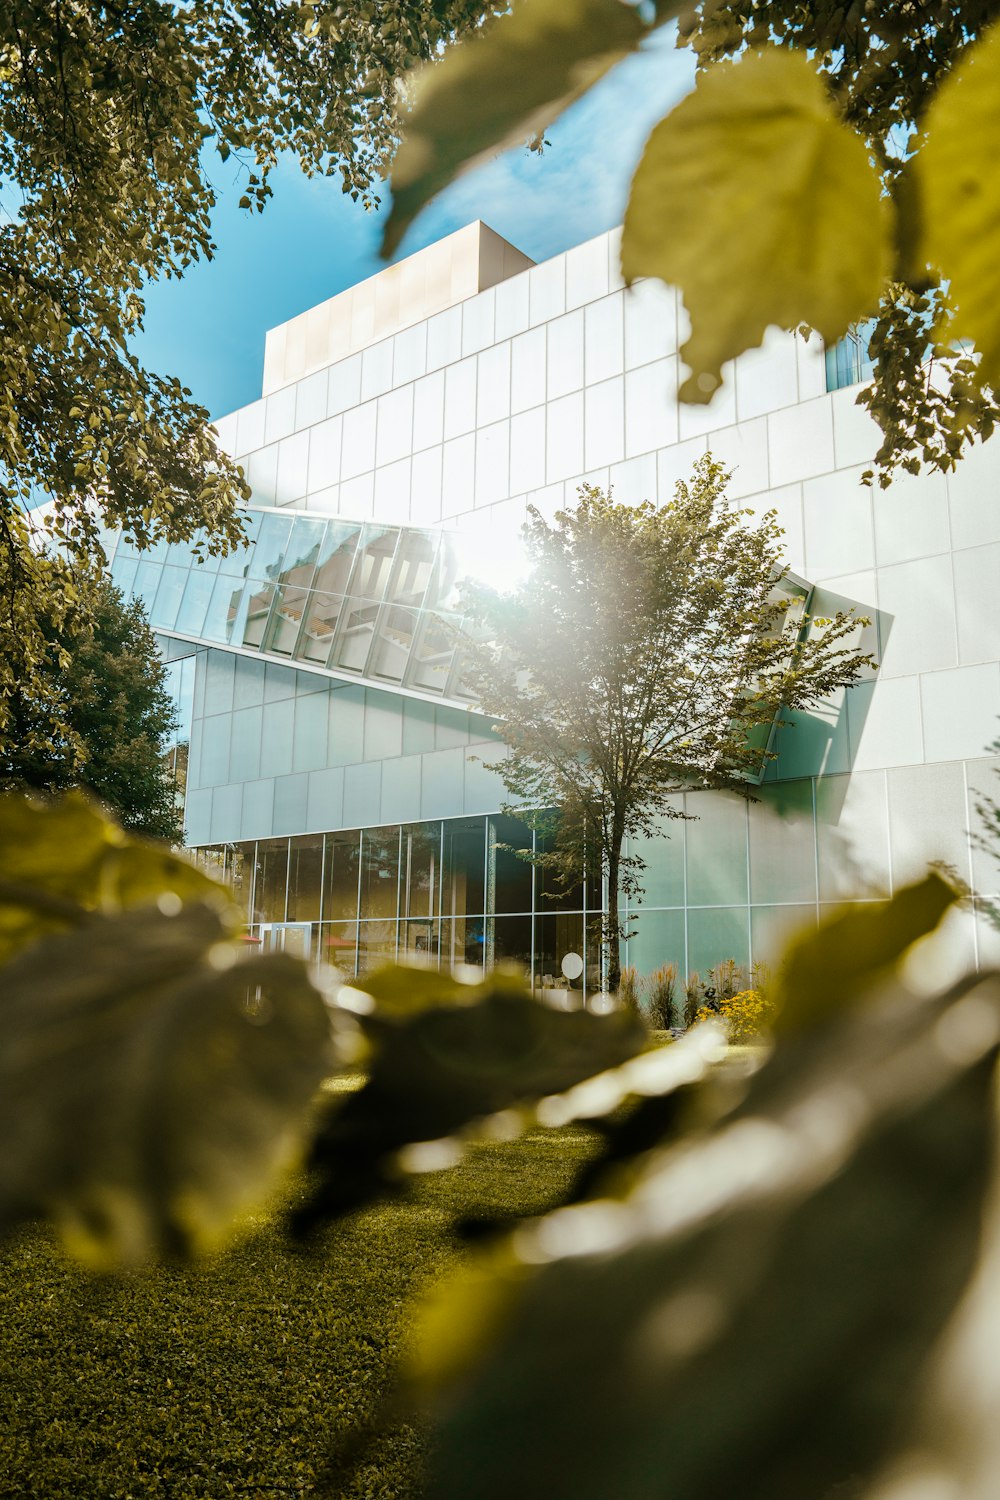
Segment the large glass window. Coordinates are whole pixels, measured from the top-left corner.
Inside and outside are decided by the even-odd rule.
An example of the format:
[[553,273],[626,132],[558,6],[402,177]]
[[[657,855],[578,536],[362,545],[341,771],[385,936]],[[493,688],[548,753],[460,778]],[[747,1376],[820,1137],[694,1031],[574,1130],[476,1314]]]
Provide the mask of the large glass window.
[[365,919],[383,919],[395,921],[398,908],[400,830],[398,826],[368,829],[362,832],[361,849],[360,918]]
[[454,628],[448,621],[433,613],[424,610],[414,628],[415,648],[412,655],[408,679],[409,686],[445,693],[455,656],[457,638]]
[[254,886],[254,922],[280,922],[285,920],[286,894],[288,871],[288,838],[260,841],[256,847],[256,864]]
[[486,818],[447,820],[444,824],[442,874],[442,913],[446,916],[459,918],[467,915],[479,915],[485,911]]
[[385,593],[392,569],[399,533],[398,529],[373,526],[365,526],[350,586],[350,594],[369,600],[381,601]]
[[304,599],[304,619],[297,654],[301,659],[321,665],[326,665],[329,659],[332,643],[345,601],[343,596],[314,590]]
[[359,842],[360,836],[357,830],[326,835],[323,913],[324,920],[335,919],[355,919],[358,911],[358,882],[360,853]]
[[533,870],[531,863],[520,857],[517,851],[532,849],[532,833],[523,823],[509,816],[497,816],[489,819],[488,850],[488,885],[487,908],[499,913],[510,912],[530,912],[532,908]]
[[292,839],[289,854],[288,899],[286,920],[291,921],[317,921],[321,913],[323,858],[323,835],[311,835]]
[[415,610],[392,605],[383,608],[376,642],[370,666],[371,676],[393,682],[400,682],[405,672],[419,616]]
[[364,974],[396,959],[396,924],[394,920],[373,920],[361,921],[358,925],[358,974]]
[[401,913],[406,917],[426,921],[437,916],[441,901],[441,825],[435,822],[403,827],[401,848]]

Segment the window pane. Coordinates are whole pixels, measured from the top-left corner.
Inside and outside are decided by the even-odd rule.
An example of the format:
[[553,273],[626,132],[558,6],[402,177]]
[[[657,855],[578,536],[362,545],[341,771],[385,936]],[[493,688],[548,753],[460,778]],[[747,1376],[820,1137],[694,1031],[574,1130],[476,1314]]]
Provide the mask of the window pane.
[[304,621],[296,655],[303,660],[322,665],[327,665],[335,630],[345,602],[343,596],[324,592],[313,591],[304,602]]
[[544,989],[564,989],[572,993],[573,1009],[582,1006],[583,994],[583,974],[576,975],[571,979],[564,975],[562,967],[563,961],[575,957],[582,961],[584,957],[584,927],[582,914],[557,913],[536,916],[535,931],[535,958],[534,983]]
[[246,613],[242,644],[250,647],[259,648],[263,640],[270,610],[276,591],[274,584],[250,580],[246,590]]
[[394,919],[362,921],[359,925],[358,960],[358,973],[363,974],[395,960],[396,956],[396,923]]
[[[167,629],[175,628],[177,613],[187,580],[188,574],[186,569],[164,566],[161,571],[159,586],[151,613],[152,625]],[[125,587],[118,576],[118,564],[116,560],[115,573],[115,580],[121,587]]]
[[196,565],[190,573],[177,617],[176,629],[201,636],[208,607],[216,581],[214,575],[206,572]]
[[442,891],[442,910],[444,915],[455,917],[481,914],[485,909],[485,856],[486,820],[482,818],[449,820],[444,823],[444,845]]
[[501,963],[521,965],[528,972],[531,968],[532,922],[531,915],[486,917],[486,967]]
[[334,965],[348,976],[353,976],[357,970],[355,965],[358,927],[357,922],[323,922],[320,931],[320,956],[326,961]]
[[394,605],[386,607],[383,613],[377,642],[372,657],[369,675],[400,683],[406,668],[417,625],[418,616],[415,610]]
[[[532,866],[512,851],[532,848],[532,832],[525,825],[512,817],[499,816],[489,819],[489,888],[488,909],[498,912],[530,912],[532,908]],[[511,845],[510,849],[497,848],[498,844]]]
[[357,830],[326,835],[326,857],[324,883],[323,918],[327,920],[333,918],[354,920],[357,916],[358,902],[359,838]]
[[347,616],[336,650],[336,665],[343,669],[361,672],[365,667],[380,606],[374,603],[361,603],[352,608]]
[[405,917],[426,919],[436,916],[440,903],[440,856],[441,844],[440,823],[428,823],[403,829],[401,861],[401,911]]
[[357,556],[349,591],[352,595],[370,600],[382,600],[390,576],[399,533],[395,528],[365,526],[361,546]]
[[359,526],[337,521],[330,521],[319,555],[313,585],[316,589],[336,594],[344,594],[347,590],[361,530]]
[[397,912],[399,863],[399,827],[395,826],[381,829],[364,830],[362,834],[360,916],[364,919],[374,918],[395,920]]
[[254,896],[254,922],[284,921],[288,867],[288,838],[262,841],[257,844]]
[[422,605],[433,570],[438,541],[436,534],[407,529],[401,535],[387,598],[401,604],[417,608]]
[[457,965],[469,965],[482,968],[485,960],[486,934],[486,918],[481,916],[446,919],[441,922],[441,965],[443,969],[449,969]]
[[247,919],[251,918],[250,903],[254,866],[255,845],[251,842],[231,846],[227,855],[226,866],[226,873],[232,889],[234,900]]
[[292,518],[266,511],[262,517],[259,535],[250,568],[257,578],[277,579],[292,528]]
[[407,681],[410,686],[445,693],[448,681],[455,655],[456,637],[451,626],[440,616],[424,611],[415,632],[416,640]]
[[151,611],[160,579],[161,568],[158,563],[146,559],[139,562],[132,588],[132,597],[141,600],[148,615]]
[[246,540],[225,557],[220,557],[218,570],[221,575],[238,578],[246,574],[260,528],[262,517],[260,511],[245,511],[244,531]]
[[399,935],[399,957],[401,962],[417,962],[436,966],[440,960],[441,937],[439,920],[428,918],[419,918],[400,923]]
[[[568,887],[564,887],[557,878],[557,871],[543,866],[537,869],[536,875],[537,905],[541,913],[557,911],[578,911],[584,908],[583,874],[582,869],[577,879],[571,881]],[[538,835],[537,847],[542,851],[554,847],[554,839],[550,836]]]
[[263,647],[266,651],[289,657],[294,653],[304,612],[308,598],[307,590],[296,585],[286,584],[277,589]]
[[293,839],[289,853],[289,867],[287,921],[315,921],[320,917],[323,855],[323,835],[312,835],[307,837]]

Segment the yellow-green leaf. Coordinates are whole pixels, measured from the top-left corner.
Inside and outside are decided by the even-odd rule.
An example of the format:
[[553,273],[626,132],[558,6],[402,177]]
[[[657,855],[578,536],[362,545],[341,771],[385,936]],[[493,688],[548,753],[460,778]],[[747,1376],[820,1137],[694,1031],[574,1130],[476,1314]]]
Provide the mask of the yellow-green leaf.
[[802,54],[774,49],[710,69],[696,87],[653,131],[633,181],[623,234],[622,267],[626,281],[652,275],[682,289],[693,330],[682,352],[692,372],[680,391],[684,401],[707,402],[720,383],[723,362],[760,343],[769,325],[792,329],[806,322],[830,342],[875,308],[891,263],[890,210],[862,139],[840,121],[819,74]]
[[921,882],[902,889],[889,901],[850,905],[824,923],[820,930],[802,935],[789,947],[776,982],[776,1000],[780,1011],[779,1028],[786,1031],[816,1020],[823,1020],[867,996],[871,989],[916,941],[932,932],[958,897],[956,891],[934,871]]
[[926,116],[926,138],[916,162],[923,220],[922,257],[947,277],[955,312],[950,335],[971,338],[982,355],[982,377],[994,385],[1000,385],[1000,197],[995,169],[1000,151],[1000,27],[995,27],[971,49],[961,63],[943,83]]
[[237,929],[240,919],[225,888],[204,875],[192,863],[162,846],[126,834],[80,793],[74,792],[52,802],[10,793],[0,798],[0,965],[20,949],[78,921],[83,912],[107,911],[160,902],[171,908],[188,899],[210,903],[217,909],[231,932]]
[[[435,194],[485,154],[503,150],[549,125],[571,103],[636,46],[649,29],[636,8],[616,0],[516,0],[512,13],[454,47],[441,62],[425,67],[416,86],[415,101],[392,172],[393,208],[384,233],[383,255],[391,255],[414,217]],[[680,9],[679,1],[659,5],[656,25]]]
[[153,908],[90,914],[80,926],[28,947],[0,970],[0,1228],[38,1217],[53,1220],[69,1250],[94,1265],[111,1266],[211,1247],[225,1237],[239,1216],[264,1201],[299,1150],[311,1099],[332,1064],[326,1007],[302,962],[284,954],[245,955],[210,904],[195,902],[164,911]]

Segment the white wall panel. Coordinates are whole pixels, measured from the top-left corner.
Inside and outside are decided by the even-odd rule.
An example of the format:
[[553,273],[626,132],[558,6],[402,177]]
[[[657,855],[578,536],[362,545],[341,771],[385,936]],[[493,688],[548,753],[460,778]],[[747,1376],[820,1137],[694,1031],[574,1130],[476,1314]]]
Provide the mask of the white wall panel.
[[620,462],[625,456],[624,425],[624,378],[620,376],[586,388],[584,414],[584,461],[588,469]]
[[549,403],[546,415],[547,429],[546,462],[546,478],[549,483],[582,472],[584,467],[583,448],[583,395],[579,392]]
[[511,347],[511,411],[517,413],[540,405],[545,401],[546,383],[546,333],[544,328],[536,328],[513,339]]
[[797,406],[773,412],[768,417],[772,483],[783,484],[824,474],[834,469],[833,428],[831,407],[827,396]]
[[995,662],[921,674],[920,683],[923,715],[925,756],[932,761],[982,757],[995,741],[1000,730],[1000,664]]
[[621,374],[624,368],[624,293],[616,293],[586,307],[584,311],[585,346],[585,379],[589,385]]
[[910,562],[879,570],[878,581],[880,610],[894,617],[888,637],[883,646],[882,676],[887,677],[957,666],[957,631],[951,557],[943,556]]

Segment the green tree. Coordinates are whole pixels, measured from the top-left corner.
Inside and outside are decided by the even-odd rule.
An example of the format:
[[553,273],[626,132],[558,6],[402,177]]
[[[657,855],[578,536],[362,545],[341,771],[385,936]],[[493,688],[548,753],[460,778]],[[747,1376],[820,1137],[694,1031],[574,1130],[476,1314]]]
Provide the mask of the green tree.
[[339,6],[289,0],[193,0],[181,6],[146,0],[15,0],[0,10],[0,328],[0,598],[0,741],[12,733],[7,708],[20,683],[43,670],[49,645],[33,621],[33,606],[57,588],[72,605],[71,575],[42,564],[32,549],[27,511],[41,493],[56,502],[49,522],[73,557],[94,556],[100,515],[141,545],[154,537],[186,539],[205,526],[213,549],[227,546],[240,532],[236,503],[248,494],[241,472],[219,448],[207,415],[178,380],[143,369],[129,343],[143,323],[143,290],[150,280],[181,275],[193,261],[214,254],[210,220],[220,168],[244,184],[243,207],[260,210],[271,192],[269,178],[281,152],[295,153],[304,171],[338,177],[345,192],[369,202],[396,140],[397,84],[418,59],[433,57],[444,40],[495,7],[479,0],[388,0]]
[[14,733],[0,752],[0,790],[29,789],[52,793],[78,787],[91,792],[126,830],[177,843],[184,834],[172,777],[167,772],[164,756],[165,743],[176,726],[175,709],[166,686],[166,670],[139,600],[125,605],[120,592],[108,579],[91,575],[80,589],[80,620],[50,617],[45,626],[49,640],[41,693],[35,692],[36,680],[25,683],[9,704]]
[[1000,206],[994,162],[1000,147],[1000,6],[996,0],[949,0],[933,5],[870,0],[865,5],[787,0],[655,0],[626,8],[614,0],[515,0],[511,14],[494,23],[486,36],[461,43],[420,81],[392,174],[394,205],[384,244],[391,250],[424,202],[485,153],[540,131],[655,28],[679,18],[679,43],[697,53],[698,85],[653,130],[632,184],[624,228],[622,264],[626,280],[652,275],[682,289],[693,329],[682,352],[691,370],[681,399],[705,403],[719,386],[725,361],[760,343],[767,327],[812,327],[831,343],[861,320],[873,319],[874,381],[861,395],[885,434],[870,478],[887,485],[895,468],[953,467],[967,444],[990,435],[1000,414],[995,392],[1000,383]]
[[594,487],[582,485],[577,509],[557,514],[551,527],[535,512],[524,529],[531,572],[506,595],[476,584],[470,602],[482,637],[469,641],[470,683],[510,750],[495,766],[510,793],[530,809],[528,819],[552,834],[553,846],[535,858],[568,883],[599,850],[607,880],[605,929],[609,988],[620,984],[618,897],[639,892],[643,861],[625,842],[661,832],[660,820],[682,816],[672,798],[687,788],[723,788],[752,796],[752,780],[770,757],[767,735],[780,709],[808,708],[857,678],[869,661],[849,641],[860,622],[850,613],[811,623],[791,610],[792,594],[779,588],[784,575],[780,529],[772,512],[755,526],[723,497],[728,472],[707,454],[665,507],[620,505]]

